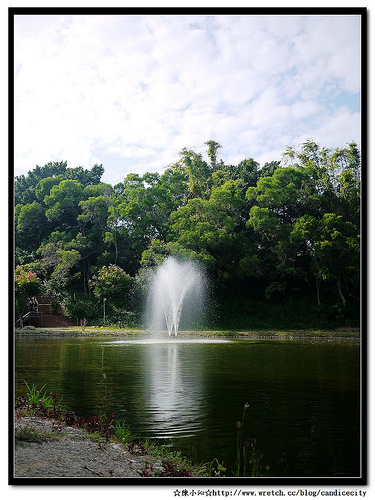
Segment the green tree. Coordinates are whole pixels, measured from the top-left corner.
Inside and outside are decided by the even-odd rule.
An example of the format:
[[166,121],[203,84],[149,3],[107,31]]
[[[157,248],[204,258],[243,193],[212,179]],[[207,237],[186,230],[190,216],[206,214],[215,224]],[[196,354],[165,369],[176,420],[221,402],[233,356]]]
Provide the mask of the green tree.
[[24,205],[18,204],[15,209],[15,234],[17,246],[23,249],[36,250],[40,245],[48,230],[47,219],[45,215],[45,211],[42,205],[36,201]]
[[76,181],[67,179],[60,182],[59,184],[52,187],[49,195],[45,196],[44,203],[47,205],[46,216],[49,221],[53,221],[57,220],[66,227],[77,225],[77,218],[80,213],[79,204],[83,197],[83,185]]
[[249,218],[247,222],[247,227],[253,230],[258,243],[258,250],[262,264],[261,271],[265,287],[265,294],[268,298],[275,293],[283,293],[295,283],[300,278],[296,252],[289,238],[295,220],[305,212],[306,202],[310,192],[305,189],[308,176],[303,170],[290,167],[277,169],[271,177],[260,177],[256,187],[250,187],[247,192],[247,196],[252,206],[249,212]]
[[347,300],[346,295],[354,297],[357,292],[359,285],[360,243],[360,237],[354,224],[343,220],[342,216],[330,213],[325,213],[321,220],[317,220],[310,216],[302,216],[296,223],[291,235],[291,241],[302,243],[311,257],[311,269],[316,278],[317,300],[320,305],[320,285],[322,280],[326,281],[330,280],[336,284],[337,292],[344,307],[346,306]]
[[91,279],[90,285],[96,298],[101,300],[106,299],[108,306],[114,306],[118,308],[125,307],[129,300],[129,295],[132,279],[123,269],[113,264],[102,267]]
[[[283,294],[289,289],[301,289],[309,271],[309,267],[306,263],[306,259],[301,257],[295,245],[291,242],[290,235],[293,230],[295,222],[304,215],[310,215],[319,219],[326,211],[326,203],[325,192],[321,188],[316,166],[311,164],[309,160],[305,160],[303,165],[295,164],[274,170],[272,176],[261,176],[255,187],[250,187],[247,191],[247,197],[251,205],[247,226],[254,231],[258,242],[258,250],[261,255],[262,266],[261,270],[265,287],[265,296],[269,297],[276,293]],[[311,157],[315,158],[316,149],[312,148]],[[294,160],[295,156],[290,151],[288,158]]]
[[271,177],[277,169],[281,167],[281,162],[279,161],[273,161],[271,162],[266,162],[259,172],[259,177]]
[[218,150],[222,148],[222,147],[218,142],[211,140],[210,140],[205,143],[208,147],[208,155],[210,159],[210,165],[211,175],[218,167],[218,163],[217,154]]
[[284,162],[288,164],[293,163],[293,168],[301,168],[309,174],[311,180],[313,180],[316,191],[319,195],[319,204],[321,211],[326,212],[336,213],[343,216],[358,226],[359,222],[360,173],[361,161],[360,154],[357,146],[354,142],[349,144],[344,148],[320,148],[313,140],[309,140],[304,143],[300,149],[289,147],[284,155]]
[[85,186],[95,185],[99,184],[104,171],[103,165],[99,165],[95,164],[91,170],[87,170],[82,168],[83,167],[71,168],[66,170],[66,178],[69,179],[74,180]]
[[[190,149],[184,148],[180,153],[181,160],[179,164],[180,168],[185,172],[188,177],[189,195],[190,198],[207,198],[209,195],[211,187],[211,171],[210,167],[200,154]],[[212,154],[212,161],[216,161],[216,157]]]
[[243,216],[245,201],[241,181],[230,180],[224,184],[213,189],[209,200],[198,198],[191,199],[187,204],[171,214],[171,222],[169,240],[177,243],[181,247],[195,252],[203,263],[207,265],[214,273],[222,278],[232,276],[235,271],[236,258],[242,251],[245,243],[241,232],[245,227],[245,220]]
[[[98,164],[88,171],[81,167],[67,168],[66,162],[49,163],[15,179],[15,209],[16,263],[23,265],[26,271],[37,271],[51,294],[59,297],[73,311],[75,303],[86,304],[94,315],[96,296],[91,293],[90,281],[103,266],[116,265],[129,276],[139,276],[139,272],[160,262],[169,254],[200,260],[208,267],[216,295],[224,306],[228,293],[233,299],[233,307],[245,308],[260,296],[269,298],[268,305],[286,303],[290,299],[314,302],[313,294],[316,289],[318,301],[351,314],[359,288],[360,177],[361,161],[358,146],[353,142],[341,148],[322,148],[310,139],[298,147],[289,147],[281,159],[267,163],[262,167],[250,156],[235,164],[225,164],[219,156],[221,145],[213,139],[205,142],[207,157],[187,148],[182,150],[176,163],[170,165],[163,173],[128,174],[122,183],[113,186],[100,182],[104,168]],[[112,311],[119,319],[121,310],[128,312],[130,302],[120,305],[113,302]]]
[[63,232],[55,231],[42,243],[37,252],[40,264],[40,268],[44,275],[45,285],[47,293],[55,298],[58,302],[62,303],[66,298],[68,294],[67,288],[69,287],[75,290],[75,284],[79,275],[79,269],[78,265],[81,259],[81,254],[74,243],[69,232]]
[[14,189],[15,199],[15,205],[20,203],[23,204],[31,203],[37,199],[35,193],[36,187],[41,180],[46,177],[54,177],[65,173],[67,169],[67,162],[51,162],[42,167],[37,166],[26,175],[22,175],[15,177]]
[[251,158],[243,159],[238,165],[227,165],[221,164],[219,168],[213,172],[212,176],[213,184],[216,186],[224,184],[227,180],[241,180],[244,192],[250,187],[255,186],[260,176],[259,164]]
[[30,271],[26,271],[23,267],[17,266],[14,273],[15,287],[16,309],[20,314],[25,306],[28,299],[37,296],[41,292],[42,288],[42,284],[41,280],[37,276],[37,274]]
[[35,195],[38,200],[42,202],[43,202],[45,197],[50,194],[50,192],[53,186],[56,185],[60,184],[60,182],[64,180],[64,176],[63,174],[55,176],[42,178],[38,183],[36,186],[35,191]]
[[125,178],[122,191],[117,197],[114,204],[109,208],[108,229],[106,236],[106,241],[114,246],[116,255],[115,262],[122,265],[128,272],[135,273],[139,266],[142,254],[151,244],[154,239],[160,238],[164,240],[168,232],[170,214],[182,201],[184,197],[179,188],[185,189],[184,179],[180,172],[169,169],[162,177],[156,173],[147,173],[142,177],[136,174],[130,174]]

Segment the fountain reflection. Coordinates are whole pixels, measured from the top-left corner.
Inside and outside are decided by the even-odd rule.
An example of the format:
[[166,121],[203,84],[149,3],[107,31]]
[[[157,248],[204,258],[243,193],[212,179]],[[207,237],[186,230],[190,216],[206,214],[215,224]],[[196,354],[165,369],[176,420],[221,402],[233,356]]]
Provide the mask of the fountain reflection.
[[147,364],[149,368],[145,373],[146,377],[145,386],[148,391],[149,409],[148,422],[153,432],[158,428],[158,438],[165,438],[194,435],[202,428],[201,421],[205,413],[203,377],[201,372],[202,366],[199,354],[193,361],[191,357],[191,344],[189,349],[183,342],[173,341],[165,343],[154,343],[151,349],[144,349]]
[[[232,342],[227,339],[193,337],[183,332],[177,337],[157,337],[149,335],[131,339],[110,341],[110,345],[123,345],[124,351],[120,358],[124,359],[124,364],[135,363],[143,368],[137,372],[140,377],[134,384],[137,394],[132,398],[135,403],[134,411],[137,415],[137,421],[132,424],[139,429],[143,437],[157,439],[184,438],[195,436],[205,429],[204,423],[209,412],[209,399],[207,395],[207,362],[212,356],[215,344],[227,344]],[[128,396],[125,390],[123,397],[125,401]]]

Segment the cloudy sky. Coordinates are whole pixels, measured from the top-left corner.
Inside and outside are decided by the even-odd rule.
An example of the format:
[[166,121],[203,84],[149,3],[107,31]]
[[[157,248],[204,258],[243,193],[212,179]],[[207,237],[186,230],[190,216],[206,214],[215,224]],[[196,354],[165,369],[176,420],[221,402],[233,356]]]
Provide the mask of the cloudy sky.
[[309,138],[326,147],[340,147],[353,140],[360,144],[360,16],[192,15],[154,15],[128,15],[16,15],[15,20],[15,42],[14,112],[15,126],[15,176],[48,162],[66,160],[69,167],[91,168],[95,163],[103,164],[105,172],[102,180],[113,184],[122,181],[129,172],[161,171],[179,159],[179,152],[185,147],[204,153],[206,141],[212,139],[222,144],[221,156],[225,162],[232,164],[250,156],[260,163],[279,159],[286,146],[297,145]]

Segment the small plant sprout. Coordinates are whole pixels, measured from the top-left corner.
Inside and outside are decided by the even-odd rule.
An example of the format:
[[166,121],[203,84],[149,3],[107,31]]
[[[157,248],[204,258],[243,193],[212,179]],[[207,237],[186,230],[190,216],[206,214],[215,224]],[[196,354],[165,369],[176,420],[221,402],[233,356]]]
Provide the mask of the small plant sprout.
[[217,458],[216,457],[213,461],[208,464],[205,464],[210,472],[211,477],[217,477],[221,476],[221,477],[225,475],[226,469],[223,464],[219,462]]
[[[237,436],[236,465],[235,476],[246,476],[247,465],[250,464],[250,476],[253,477],[257,476],[268,475],[270,467],[266,465],[266,474],[263,473],[264,467],[259,463],[263,457],[263,454],[257,456],[256,449],[256,439],[243,441],[243,432],[245,416],[246,412],[250,405],[247,401],[244,405],[243,411],[242,420],[236,422]],[[248,458],[248,450],[250,446],[250,455]]]
[[37,389],[36,385],[29,386],[25,380],[25,384],[27,389],[27,398],[31,406],[35,406],[39,405],[45,408],[52,408],[55,406],[56,402],[51,395],[47,395],[47,391],[45,390],[46,384],[45,384],[39,389]]
[[[236,460],[236,476],[240,476],[241,466],[241,451],[243,451],[243,455],[245,459],[246,455],[246,451],[243,448],[242,442],[243,430],[246,412],[250,405],[247,401],[244,405],[243,411],[242,420],[236,422],[237,434]],[[244,473],[246,469],[246,464],[244,462]]]

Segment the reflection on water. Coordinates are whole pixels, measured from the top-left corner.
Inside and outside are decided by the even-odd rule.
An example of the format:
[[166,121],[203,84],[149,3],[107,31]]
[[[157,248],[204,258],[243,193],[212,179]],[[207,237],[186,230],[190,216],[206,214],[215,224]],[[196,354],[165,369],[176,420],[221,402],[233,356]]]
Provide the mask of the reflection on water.
[[185,404],[189,404],[189,400],[195,397],[198,402],[200,398],[201,387],[198,372],[193,380],[183,377],[181,371],[181,362],[179,358],[178,345],[157,344],[152,351],[145,351],[146,364],[151,368],[145,371],[145,388],[147,388],[147,395],[150,402],[150,412],[149,419],[150,427],[156,427],[159,431],[159,437],[167,435],[173,428],[176,433],[179,428],[187,428],[188,424],[187,418],[188,414],[184,409]]
[[225,344],[230,341],[224,339],[180,338],[162,336],[129,340],[118,340],[110,343],[114,345],[142,345],[147,347],[141,350],[141,358],[140,362],[143,367],[141,375],[143,379],[140,389],[147,404],[142,416],[143,420],[143,434],[158,438],[189,437],[203,431],[202,421],[205,415],[204,382],[202,371],[204,360],[199,349],[193,350],[193,358],[191,358],[192,351],[184,350],[184,346],[192,344],[196,347],[203,344]]
[[151,344],[153,345],[158,344],[174,345],[185,344],[219,344],[232,342],[230,340],[222,339],[217,339],[193,338],[184,338],[168,337],[164,336],[147,337],[139,339],[123,340],[117,340],[108,342],[105,344],[118,344],[134,345]]
[[83,416],[105,411],[115,411],[117,419],[124,420],[142,437],[164,439],[173,438],[172,444],[183,451],[193,448],[201,461],[211,461],[215,458],[225,463],[229,471],[234,469],[236,442],[236,421],[241,419],[243,406],[247,400],[250,404],[243,430],[244,440],[256,438],[258,450],[275,476],[355,476],[359,474],[360,440],[360,426],[359,343],[350,341],[239,341],[174,338],[143,338],[123,340],[96,338],[16,339],[16,390],[18,394],[25,393],[25,380],[40,387],[47,383],[47,389],[64,396],[63,404]]
[[192,366],[184,366],[184,358],[180,350],[181,343],[162,343],[154,346],[153,350],[144,350],[145,364],[148,368],[144,371],[145,381],[144,385],[149,402],[149,413],[148,418],[150,430],[158,428],[158,437],[171,437],[177,434],[190,434],[199,430],[199,416],[203,411],[202,405],[203,395],[203,382],[199,360]]

